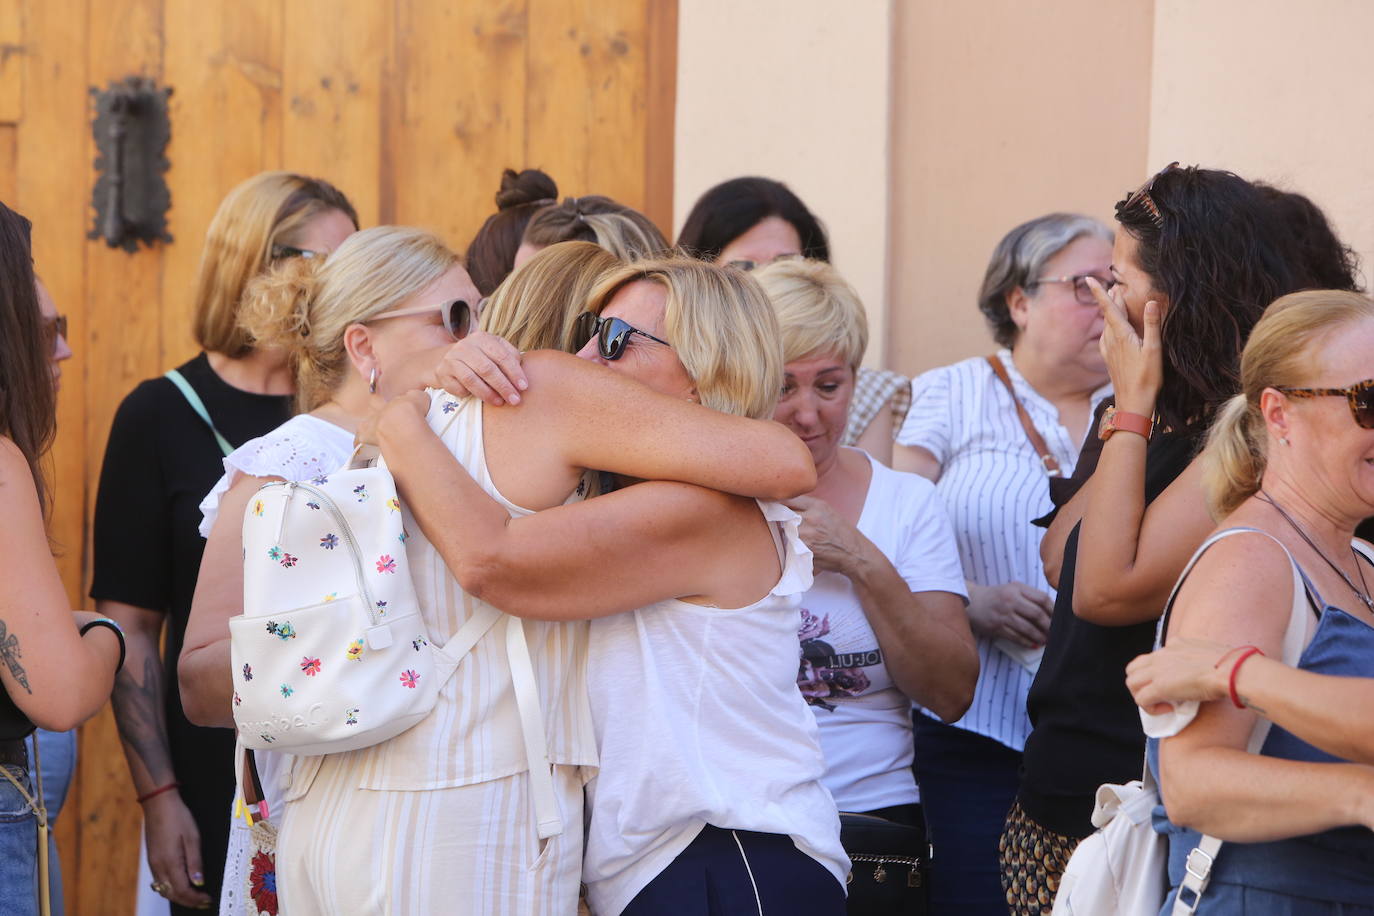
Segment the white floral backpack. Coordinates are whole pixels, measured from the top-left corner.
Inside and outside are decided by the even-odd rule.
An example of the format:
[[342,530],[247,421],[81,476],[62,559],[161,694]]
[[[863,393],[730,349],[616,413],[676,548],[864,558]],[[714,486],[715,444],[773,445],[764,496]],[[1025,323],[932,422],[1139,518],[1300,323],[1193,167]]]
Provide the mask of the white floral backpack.
[[352,461],[341,470],[306,481],[268,483],[249,501],[244,518],[244,613],[230,620],[233,673],[233,716],[244,748],[316,756],[379,744],[416,724],[428,714],[459,661],[502,615],[489,607],[475,614],[443,647],[431,646],[407,565],[405,520],[394,482],[386,467],[359,467]]

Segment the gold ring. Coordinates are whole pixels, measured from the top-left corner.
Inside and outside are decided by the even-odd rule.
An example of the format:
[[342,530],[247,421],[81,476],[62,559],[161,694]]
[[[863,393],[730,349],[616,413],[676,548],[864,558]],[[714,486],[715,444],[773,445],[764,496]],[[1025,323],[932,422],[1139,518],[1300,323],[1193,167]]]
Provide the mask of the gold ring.
[[150,890],[165,898],[172,888],[170,885],[164,882],[155,881],[150,884]]

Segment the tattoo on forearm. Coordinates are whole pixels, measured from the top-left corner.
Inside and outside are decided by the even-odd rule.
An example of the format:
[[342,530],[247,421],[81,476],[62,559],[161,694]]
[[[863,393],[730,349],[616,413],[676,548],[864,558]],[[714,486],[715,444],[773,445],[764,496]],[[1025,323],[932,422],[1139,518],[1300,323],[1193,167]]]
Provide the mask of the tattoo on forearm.
[[1246,696],[1242,693],[1240,697],[1242,704],[1251,711],[1264,718],[1268,718],[1267,712],[1262,708],[1255,704]]
[[28,681],[26,671],[20,663],[21,652],[17,636],[8,632],[4,621],[0,619],[0,657],[4,662],[13,678],[27,693],[32,694],[32,690]]
[[117,677],[112,697],[112,704],[120,737],[132,762],[135,756],[154,783],[161,784],[174,778],[170,755],[163,706],[162,671],[156,651],[145,655],[141,684],[135,681],[132,671],[127,668]]

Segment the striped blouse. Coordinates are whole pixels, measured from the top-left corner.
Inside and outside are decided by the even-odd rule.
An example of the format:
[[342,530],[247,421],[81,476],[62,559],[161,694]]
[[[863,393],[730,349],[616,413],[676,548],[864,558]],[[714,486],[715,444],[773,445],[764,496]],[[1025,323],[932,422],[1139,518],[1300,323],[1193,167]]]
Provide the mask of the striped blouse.
[[[1010,395],[981,356],[928,371],[913,380],[912,406],[896,438],[899,444],[924,448],[938,459],[943,470],[936,486],[950,514],[967,580],[989,587],[1018,581],[1055,595],[1044,575],[1039,550],[1044,531],[1029,522],[1051,510],[1046,473],[1020,422]],[[1000,649],[995,641],[978,637],[980,673],[971,707],[956,725],[1021,751],[1031,729],[1024,705],[1035,672]],[[1080,448],[1059,421],[1057,408],[1032,388],[1012,363],[1009,349],[997,354],[1012,380],[1018,397],[1066,476],[1072,473]],[[1092,393],[1092,408],[1111,393],[1108,385]]]

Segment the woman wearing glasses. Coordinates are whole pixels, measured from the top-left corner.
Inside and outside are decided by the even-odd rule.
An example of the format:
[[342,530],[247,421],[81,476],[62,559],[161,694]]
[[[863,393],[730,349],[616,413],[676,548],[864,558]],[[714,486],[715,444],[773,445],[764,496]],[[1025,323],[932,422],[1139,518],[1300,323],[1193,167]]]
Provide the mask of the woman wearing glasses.
[[1054,593],[1043,573],[1039,553],[1042,531],[1029,523],[1051,509],[1050,482],[1071,474],[1098,404],[1111,392],[1098,344],[1103,322],[1087,278],[1108,279],[1113,235],[1103,223],[1085,216],[1055,212],[1016,226],[995,246],[977,301],[1000,349],[993,355],[934,369],[913,380],[913,403],[897,438],[893,465],[931,478],[953,523],[969,594],[968,618],[976,638],[980,665],[977,686],[967,714],[949,725],[922,710],[915,711],[915,769],[934,848],[930,892],[932,908],[936,913],[1005,914],[1006,906],[997,859],[998,838],[1017,791],[1022,749],[1031,727],[1024,706],[1048,631]]
[[[95,504],[92,595],[100,612],[120,621],[128,634],[129,660],[117,682],[112,703],[143,819],[153,889],[172,900],[175,915],[216,903],[228,829],[226,814],[233,793],[232,732],[193,727],[183,713],[175,673],[204,543],[197,533],[200,501],[223,472],[223,457],[237,446],[280,425],[290,416],[291,374],[280,351],[254,346],[239,326],[239,313],[248,281],[282,260],[323,256],[357,228],[357,215],[345,195],[324,181],[284,172],[267,172],[242,182],[227,195],[209,225],[193,295],[192,332],[202,353],[167,375],[141,384],[121,403],[112,424]],[[159,660],[158,648],[165,629],[165,655]]]
[[[1374,914],[1374,768],[1341,760],[1370,760],[1367,722],[1350,703],[1374,674],[1374,547],[1353,537],[1357,523],[1374,511],[1374,380],[1367,380],[1374,343],[1374,302],[1358,293],[1318,290],[1287,295],[1271,305],[1250,336],[1241,365],[1241,391],[1219,410],[1202,457],[1209,499],[1222,528],[1250,532],[1215,542],[1192,567],[1168,618],[1167,641],[1200,639],[1235,647],[1216,660],[1222,694],[1203,697],[1195,718],[1170,738],[1150,741],[1151,764],[1158,774],[1167,820],[1156,817],[1157,828],[1169,838],[1170,907],[1184,878],[1189,856],[1204,833],[1224,840],[1196,913]],[[1281,657],[1295,584],[1306,590],[1304,649],[1296,672],[1268,660]],[[1320,698],[1328,704],[1294,716],[1297,696],[1274,696],[1279,706],[1265,707],[1266,678],[1306,681],[1307,705]],[[1257,713],[1276,720],[1258,755],[1245,752]],[[1302,571],[1296,584],[1289,556]]]
[[[823,767],[812,718],[796,688],[797,599],[810,583],[811,555],[797,537],[798,517],[781,506],[719,491],[790,497],[815,485],[809,453],[782,427],[743,418],[771,416],[783,370],[775,320],[766,298],[748,276],[687,260],[647,261],[610,272],[591,296],[582,356],[613,371],[543,353],[526,356],[529,390],[519,409],[492,409],[472,400],[458,406],[459,420],[441,442],[433,436],[448,399],[403,398],[386,407],[377,437],[421,528],[471,597],[521,615],[533,646],[560,632],[573,648],[548,702],[560,712],[548,722],[555,779],[564,783],[568,726],[577,724],[582,678],[590,699],[590,749],[600,767],[586,789],[590,811],[585,860],[579,864],[580,792],[561,797],[564,828],[526,880],[483,912],[571,912],[579,873],[597,913],[843,912],[845,868],[834,804],[819,781]],[[607,470],[598,483],[612,493],[565,505],[585,466]],[[527,808],[512,808],[527,824],[530,857],[538,850]],[[469,841],[472,856],[494,858],[478,837]],[[484,453],[463,445],[476,434],[485,441]],[[575,392],[600,390],[588,405]],[[587,639],[585,667],[575,645]]]
[[[677,240],[677,247],[690,256],[747,270],[779,260],[797,258],[830,262],[830,247],[824,226],[793,191],[781,182],[761,177],[741,177],[720,183],[703,193],[687,216]],[[893,433],[906,414],[910,392],[909,379],[895,372],[861,367],[858,371],[847,427],[841,445],[861,447],[887,465],[892,461]]]
[[1239,387],[1239,356],[1251,329],[1269,303],[1281,295],[1309,285],[1307,258],[1273,208],[1267,192],[1229,172],[1170,166],[1118,204],[1111,291],[1090,280],[1108,321],[1100,343],[1114,386],[1115,404],[1099,425],[1100,454],[1083,486],[1058,512],[1041,546],[1048,580],[1058,588],[1045,654],[1028,695],[1027,710],[1034,727],[1026,742],[1018,798],[1008,817],[1001,848],[1003,878],[1014,913],[1041,913],[1052,901],[1064,863],[1078,841],[1089,834],[1097,786],[1138,778],[1145,743],[1137,712],[1121,675],[1129,660],[1150,649],[1165,600],[1189,557],[1214,525],[1202,490],[1202,462],[1195,457],[1217,410]]

